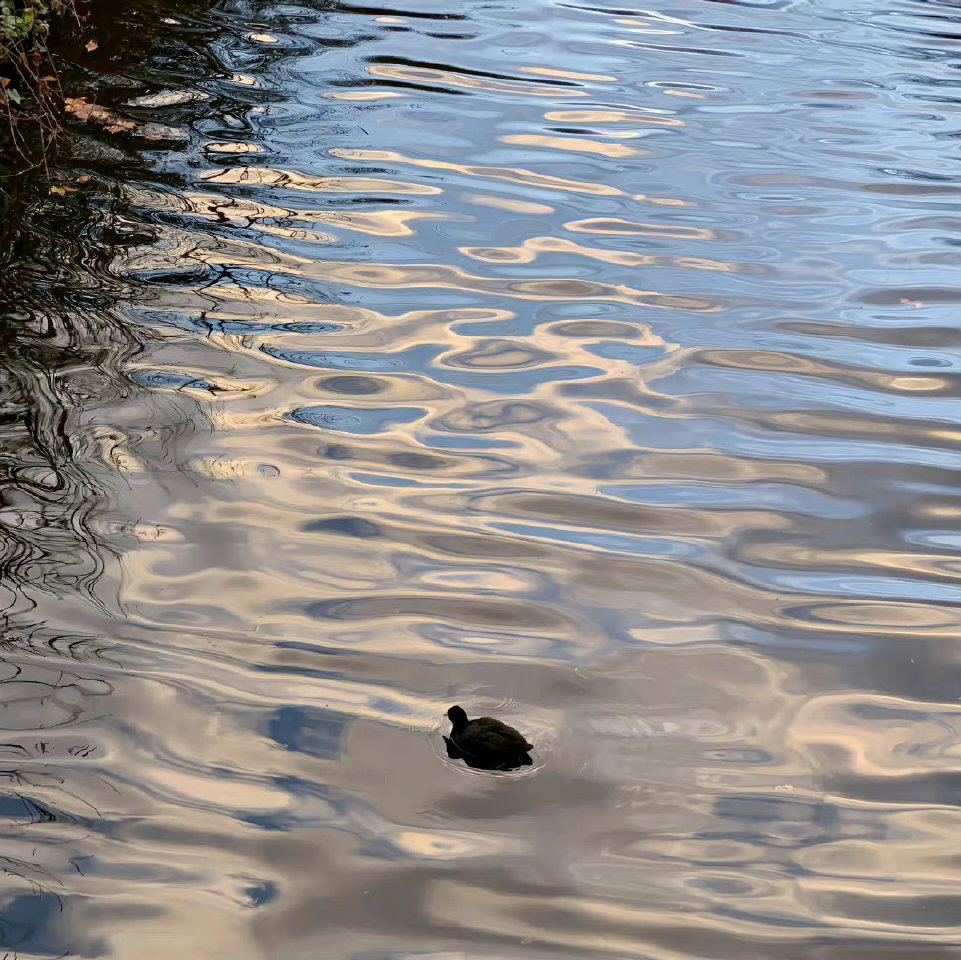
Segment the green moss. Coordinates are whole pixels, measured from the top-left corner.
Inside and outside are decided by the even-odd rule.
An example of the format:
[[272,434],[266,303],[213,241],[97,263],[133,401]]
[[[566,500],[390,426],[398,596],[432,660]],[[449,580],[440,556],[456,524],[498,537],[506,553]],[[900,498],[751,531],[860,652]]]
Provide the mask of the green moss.
[[63,4],[54,0],[0,0],[0,63],[6,63],[16,58],[20,47],[24,46],[24,41],[30,41],[30,45],[42,40],[49,30],[49,15],[62,12]]
[[32,33],[37,24],[37,11],[32,6],[18,11],[12,0],[0,0],[0,36],[4,43],[11,44],[27,37]]

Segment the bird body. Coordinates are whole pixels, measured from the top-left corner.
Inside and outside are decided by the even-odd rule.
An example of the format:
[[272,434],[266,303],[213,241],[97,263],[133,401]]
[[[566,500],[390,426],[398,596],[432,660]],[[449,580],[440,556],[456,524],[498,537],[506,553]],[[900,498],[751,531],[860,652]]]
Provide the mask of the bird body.
[[533,747],[523,735],[513,728],[494,718],[482,716],[469,721],[465,711],[459,706],[452,706],[447,713],[452,725],[450,737],[445,737],[449,758],[462,759],[470,766],[481,769],[496,770],[508,770],[531,765],[532,760],[528,752]]

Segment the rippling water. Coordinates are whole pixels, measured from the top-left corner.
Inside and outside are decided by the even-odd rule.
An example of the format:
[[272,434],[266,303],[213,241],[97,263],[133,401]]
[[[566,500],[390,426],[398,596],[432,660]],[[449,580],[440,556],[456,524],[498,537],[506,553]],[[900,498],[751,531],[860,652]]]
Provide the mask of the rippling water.
[[[71,74],[72,90],[137,126],[115,133],[75,117],[71,156],[54,175],[75,192],[38,198],[7,257],[0,460],[7,630],[2,663],[3,892],[0,943],[11,957],[223,958],[642,958],[646,960],[899,960],[956,958],[961,929],[961,674],[959,349],[961,12],[945,2],[669,2],[656,10],[572,0],[393,5],[238,3],[161,5],[140,21],[122,10],[96,25],[101,48]],[[506,718],[534,737],[536,766],[524,775],[477,774],[444,756],[442,713],[453,702]]]

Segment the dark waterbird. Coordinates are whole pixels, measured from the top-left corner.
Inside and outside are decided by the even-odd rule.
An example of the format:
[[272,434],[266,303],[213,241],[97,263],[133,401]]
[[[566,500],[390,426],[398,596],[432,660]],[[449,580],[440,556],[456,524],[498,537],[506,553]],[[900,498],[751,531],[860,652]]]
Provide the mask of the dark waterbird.
[[454,705],[446,713],[452,725],[450,737],[444,737],[448,755],[452,759],[461,759],[472,768],[490,770],[509,770],[532,765],[532,760],[528,752],[533,747],[520,732],[500,721],[486,716],[469,720],[465,711],[460,706]]

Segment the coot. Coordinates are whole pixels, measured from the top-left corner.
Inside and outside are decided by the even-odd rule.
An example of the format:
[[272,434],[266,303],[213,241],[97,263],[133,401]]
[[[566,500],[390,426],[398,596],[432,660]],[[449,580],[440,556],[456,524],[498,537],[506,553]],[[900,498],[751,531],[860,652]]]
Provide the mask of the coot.
[[467,765],[478,769],[497,770],[509,770],[533,764],[528,752],[533,747],[519,731],[492,717],[481,717],[469,720],[462,707],[455,705],[448,710],[447,715],[452,725],[451,736],[444,738],[449,758],[463,759]]

